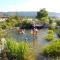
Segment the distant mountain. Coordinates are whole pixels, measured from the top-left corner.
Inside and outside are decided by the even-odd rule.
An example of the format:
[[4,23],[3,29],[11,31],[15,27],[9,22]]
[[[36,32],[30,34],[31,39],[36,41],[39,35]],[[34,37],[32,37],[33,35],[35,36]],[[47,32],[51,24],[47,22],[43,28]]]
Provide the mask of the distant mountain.
[[30,16],[35,17],[37,14],[37,12],[5,12],[5,15],[10,16],[14,15],[21,16]]
[[[34,17],[37,16],[37,12],[34,12],[32,11],[32,12],[2,12],[2,13],[4,13],[5,16],[13,16],[13,15],[17,15],[17,16],[31,16],[31,17]],[[48,12],[48,14],[50,17],[60,17],[60,13],[55,13],[55,12]],[[1,13],[1,12],[0,12]],[[1,14],[0,15],[1,15]]]
[[53,12],[49,12],[48,15],[51,17],[60,17],[60,13]]

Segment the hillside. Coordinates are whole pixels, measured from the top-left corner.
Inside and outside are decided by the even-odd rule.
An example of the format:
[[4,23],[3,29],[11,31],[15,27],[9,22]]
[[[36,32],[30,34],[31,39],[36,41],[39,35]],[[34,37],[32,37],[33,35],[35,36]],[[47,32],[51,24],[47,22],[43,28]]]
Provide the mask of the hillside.
[[[15,15],[20,16],[28,16],[35,17],[37,14],[37,12],[32,12],[34,11],[30,12],[0,12],[0,17],[2,14],[2,13],[6,16],[11,16]],[[60,13],[50,12],[48,12],[49,17],[60,17]]]

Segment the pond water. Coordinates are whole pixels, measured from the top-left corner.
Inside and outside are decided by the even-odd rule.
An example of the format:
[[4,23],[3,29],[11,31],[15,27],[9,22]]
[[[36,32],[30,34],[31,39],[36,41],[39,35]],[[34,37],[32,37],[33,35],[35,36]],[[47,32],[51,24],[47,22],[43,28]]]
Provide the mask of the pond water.
[[[51,43],[45,40],[45,36],[47,35],[48,31],[48,29],[40,29],[38,32],[37,36],[34,36],[34,38],[31,34],[30,30],[26,30],[25,33],[26,34],[19,34],[19,32],[15,29],[11,30],[8,30],[6,36],[6,38],[8,38],[18,41],[28,41],[29,43],[32,42],[31,44],[30,47],[31,50],[32,44],[33,42],[33,46],[34,52],[35,52],[37,56],[37,60],[50,60],[48,59],[52,60],[56,60],[55,59],[43,56],[40,54],[38,53],[40,53],[40,49],[45,46],[45,45]],[[54,38],[55,40],[59,38],[58,37],[56,33],[54,33]]]
[[[49,29],[40,29],[38,32],[37,36],[35,36],[33,37],[30,32],[30,30],[26,30],[25,33],[26,34],[19,34],[19,32],[15,29],[8,31],[6,36],[7,38],[11,38],[17,41],[22,41],[22,40],[26,41],[31,42],[34,40],[36,40],[39,44],[43,46],[44,45],[48,43],[49,42],[44,39],[47,34],[48,30]],[[54,35],[54,39],[57,39],[58,37],[56,33]]]

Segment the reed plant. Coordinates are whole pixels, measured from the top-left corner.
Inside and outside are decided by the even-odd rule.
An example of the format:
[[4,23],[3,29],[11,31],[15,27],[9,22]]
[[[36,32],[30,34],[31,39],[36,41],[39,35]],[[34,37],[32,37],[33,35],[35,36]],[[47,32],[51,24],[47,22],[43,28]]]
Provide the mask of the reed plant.
[[30,44],[29,46],[28,42],[20,41],[22,42],[17,42],[13,40],[8,39],[6,42],[7,55],[10,60],[14,59],[19,60],[34,60],[35,56],[34,58],[34,54],[30,48]]

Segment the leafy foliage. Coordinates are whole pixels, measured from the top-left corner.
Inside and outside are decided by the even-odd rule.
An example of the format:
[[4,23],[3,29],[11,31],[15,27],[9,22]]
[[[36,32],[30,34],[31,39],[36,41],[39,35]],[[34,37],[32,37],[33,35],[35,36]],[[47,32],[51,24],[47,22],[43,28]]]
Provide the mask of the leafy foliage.
[[31,22],[27,20],[26,20],[22,22],[22,27],[26,29],[31,29],[33,26]]
[[46,37],[44,38],[48,41],[50,41],[54,39],[54,34],[53,30],[48,30],[48,33]]
[[37,16],[36,16],[38,20],[39,18],[40,22],[42,22],[44,24],[49,22],[48,15],[48,13],[44,7],[43,9],[41,9],[38,13],[37,11]]
[[4,37],[5,36],[5,32],[0,28],[0,38]]
[[30,52],[29,45],[27,42],[23,42],[23,41],[18,43],[18,42],[10,40],[7,40],[6,43],[7,55],[9,58],[10,60],[13,56],[14,59],[14,57],[18,60],[34,60],[33,52],[31,50]]
[[42,9],[38,12],[37,13],[37,18],[39,19],[45,17],[49,16],[48,15],[48,13],[45,9],[44,7],[43,9]]
[[47,46],[43,49],[43,53],[45,56],[49,56],[53,57],[60,56],[60,39],[59,39],[55,41],[54,41]]
[[58,30],[57,32],[59,39],[60,37],[60,30]]
[[56,23],[52,23],[50,24],[49,25],[49,29],[54,30],[55,30],[56,26]]
[[60,18],[56,20],[57,26],[60,26]]
[[7,29],[17,26],[19,26],[20,22],[18,17],[16,16],[12,16],[10,17],[5,21],[1,22],[0,23],[0,28],[4,29],[9,28]]

